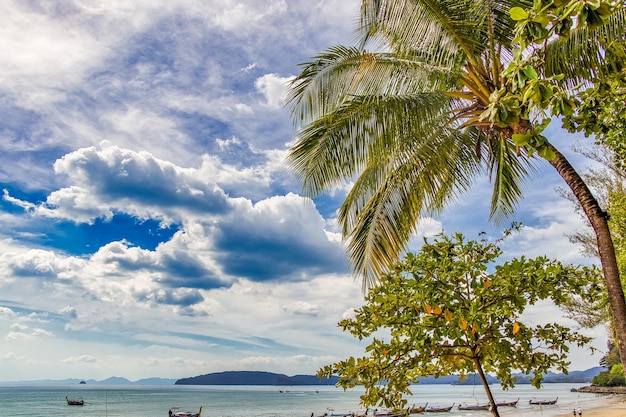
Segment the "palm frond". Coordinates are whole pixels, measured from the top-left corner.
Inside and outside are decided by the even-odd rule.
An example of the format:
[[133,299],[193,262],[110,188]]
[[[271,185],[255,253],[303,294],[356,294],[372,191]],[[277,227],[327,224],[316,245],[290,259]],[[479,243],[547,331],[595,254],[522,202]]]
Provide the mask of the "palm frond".
[[290,108],[293,120],[297,124],[306,125],[312,121],[329,114],[357,95],[408,94],[449,88],[455,84],[457,74],[443,67],[435,67],[425,62],[388,53],[370,53],[354,47],[335,46],[323,54],[318,55],[314,61],[303,65],[303,72],[291,82],[286,101]]
[[492,25],[496,42],[507,47],[512,43],[514,23],[508,13],[512,6],[528,7],[532,6],[532,0],[518,1],[501,1],[479,0],[468,1],[448,0],[364,0],[362,3],[360,24],[363,35],[362,45],[373,38],[381,37],[397,53],[408,53],[405,51],[421,51],[423,55],[430,58],[429,62],[439,66],[458,67],[467,63],[477,66],[481,63],[478,59],[488,47],[489,25]]
[[339,211],[339,220],[348,239],[348,253],[357,274],[362,275],[364,290],[375,283],[376,278],[388,268],[403,250],[416,229],[421,216],[439,212],[463,192],[467,190],[481,171],[480,162],[475,153],[476,131],[471,129],[462,132],[456,129],[450,129],[444,116],[439,119],[439,128],[427,132],[415,132],[399,141],[394,153],[385,160],[374,160],[358,179]]
[[437,93],[424,93],[420,94],[395,96],[358,96],[353,98],[331,114],[321,117],[306,127],[300,134],[298,140],[291,148],[287,158],[287,163],[300,179],[305,193],[309,195],[317,195],[340,184],[344,180],[351,179],[369,164],[371,159],[386,159],[394,147],[394,134],[401,133],[409,123],[418,126],[426,131],[433,130],[432,123],[444,111],[448,113],[450,98]]
[[507,218],[512,215],[517,204],[522,197],[523,193],[522,189],[528,176],[536,171],[534,164],[539,161],[529,157],[524,153],[517,153],[514,144],[507,140],[495,137],[484,145],[489,147],[488,171],[490,178],[493,182],[493,191],[491,201],[491,205],[490,218],[497,222]]
[[611,42],[619,42],[626,45],[626,8],[621,8],[611,15],[607,23],[593,30],[585,28],[572,30],[570,36],[565,40],[555,40],[546,45],[545,56],[545,74],[549,76],[557,74],[565,74],[564,82],[566,86],[571,87],[581,83],[590,83],[605,70],[604,65],[606,53],[605,46]]

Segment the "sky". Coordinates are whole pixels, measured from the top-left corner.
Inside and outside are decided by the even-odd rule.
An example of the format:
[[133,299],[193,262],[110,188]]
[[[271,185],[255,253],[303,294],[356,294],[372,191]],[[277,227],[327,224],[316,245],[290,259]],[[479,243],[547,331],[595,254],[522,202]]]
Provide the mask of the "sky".
[[[283,162],[296,133],[283,99],[289,80],[299,72],[298,65],[332,45],[352,43],[360,2],[356,0],[137,0],[4,0],[0,2],[0,340],[0,382],[64,378],[104,379],[115,375],[133,380],[150,377],[179,378],[230,370],[256,370],[288,374],[314,374],[321,366],[352,356],[362,356],[365,344],[342,332],[336,323],[362,304],[361,283],[351,274],[335,215],[349,184],[313,200],[303,197],[300,184]],[[543,255],[574,263],[592,263],[564,235],[582,227],[570,203],[554,191],[564,184],[546,162],[529,182],[514,219],[525,224],[523,231],[505,243],[506,257]],[[481,230],[498,237],[502,228],[488,221],[490,186],[486,178],[437,218],[425,218],[409,248],[418,250],[421,239],[444,230],[475,238]],[[553,122],[548,135],[582,172],[589,162],[570,148],[586,139],[566,134]],[[572,370],[596,367],[602,355],[577,348],[571,352]],[[544,304],[533,307],[526,316],[531,323],[547,318],[574,325],[552,307]],[[585,330],[599,350],[606,351],[606,328]]]

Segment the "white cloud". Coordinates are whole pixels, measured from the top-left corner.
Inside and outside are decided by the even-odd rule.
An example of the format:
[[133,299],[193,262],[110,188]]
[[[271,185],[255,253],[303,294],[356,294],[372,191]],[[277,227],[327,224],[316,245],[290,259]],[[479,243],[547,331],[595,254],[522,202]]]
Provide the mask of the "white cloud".
[[69,358],[62,359],[62,362],[66,363],[75,364],[90,364],[98,362],[97,359],[90,355],[80,355],[82,356],[67,357]]
[[288,7],[285,0],[270,0],[263,3],[249,0],[245,1],[226,0],[214,5],[211,9],[211,21],[219,27],[225,30],[233,32],[244,32],[258,30],[260,25],[265,25],[269,18],[276,18],[284,14]]
[[63,88],[71,88],[81,82],[85,73],[93,68],[110,50],[87,32],[78,27],[69,26],[42,13],[26,10],[24,2],[4,1],[0,6],[0,15],[4,16],[3,23],[0,27],[0,54],[4,57],[0,63],[0,89],[6,94],[15,94],[19,104],[27,108],[35,108],[45,102],[55,102],[64,98]]
[[54,336],[55,335],[51,332],[41,328],[34,328],[32,329],[27,326],[16,323],[10,326],[11,331],[6,335],[6,340],[33,340],[38,338],[45,337],[45,338]]
[[278,109],[283,107],[288,84],[291,80],[291,78],[281,77],[276,74],[266,74],[256,80],[255,85],[258,91],[264,95],[266,101],[265,104],[270,107]]

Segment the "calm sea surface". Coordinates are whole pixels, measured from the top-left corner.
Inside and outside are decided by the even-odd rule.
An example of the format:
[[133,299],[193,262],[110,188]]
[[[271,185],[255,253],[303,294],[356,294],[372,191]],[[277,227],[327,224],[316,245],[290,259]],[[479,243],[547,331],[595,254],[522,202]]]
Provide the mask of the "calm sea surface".
[[[331,386],[300,386],[294,387],[258,386],[142,386],[63,385],[13,386],[0,384],[0,416],[22,417],[79,417],[84,416],[115,417],[167,417],[169,408],[179,406],[181,411],[198,412],[199,407],[203,407],[202,417],[310,417],[312,413],[316,416],[344,413],[364,410],[359,405],[359,396],[362,390],[345,391]],[[571,388],[578,387],[583,384],[546,384],[540,391],[528,385],[521,385],[512,390],[503,391],[497,386],[491,386],[498,401],[521,399],[517,408],[499,408],[502,416],[552,416],[571,412],[575,407],[590,408],[603,400],[599,395],[570,392]],[[408,399],[410,404],[440,406],[456,404],[452,412],[431,414],[439,416],[490,416],[488,411],[458,411],[457,404],[485,402],[486,397],[481,386],[415,385],[413,389],[414,395]],[[529,406],[529,399],[553,399],[558,397],[557,406]],[[72,399],[84,399],[85,406],[68,406],[65,401],[66,396]]]

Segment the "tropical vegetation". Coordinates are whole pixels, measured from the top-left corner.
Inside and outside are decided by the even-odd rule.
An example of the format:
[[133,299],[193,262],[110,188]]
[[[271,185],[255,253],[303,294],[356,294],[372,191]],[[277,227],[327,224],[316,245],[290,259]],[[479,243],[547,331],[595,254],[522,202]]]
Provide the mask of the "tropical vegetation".
[[338,384],[347,389],[362,384],[366,389],[360,400],[367,406],[381,405],[396,408],[405,408],[404,394],[411,394],[411,384],[418,383],[420,377],[459,374],[462,378],[473,372],[479,374],[494,416],[500,416],[487,379],[487,373],[495,374],[504,389],[513,387],[516,379],[511,372],[518,370],[525,374],[532,374],[531,383],[539,388],[545,372],[555,367],[567,374],[569,344],[582,346],[591,340],[557,323],[528,324],[521,317],[527,307],[543,300],[551,300],[557,305],[564,304],[574,293],[589,299],[599,290],[591,283],[599,272],[596,268],[569,266],[542,256],[532,259],[523,257],[500,264],[495,263],[502,253],[498,245],[483,239],[479,241],[466,241],[461,233],[452,236],[440,235],[432,242],[426,241],[418,254],[406,254],[404,260],[393,265],[390,272],[381,277],[381,282],[366,295],[366,302],[351,318],[343,320],[338,324],[358,338],[370,340],[364,357],[347,359],[320,369],[318,377],[339,376]]
[[601,360],[600,364],[608,368],[608,370],[601,372],[593,378],[592,383],[598,386],[622,386],[626,385],[626,380],[622,363],[619,356],[619,353],[615,344],[609,341],[608,345],[609,351]]
[[439,212],[472,187],[485,174],[493,183],[490,218],[498,221],[511,215],[522,196],[524,182],[541,161],[547,161],[556,169],[579,202],[594,231],[620,350],[626,358],[626,304],[607,220],[609,216],[565,156],[543,134],[551,118],[572,115],[578,103],[578,85],[590,85],[603,72],[607,48],[623,44],[626,13],[622,2],[598,0],[519,1],[467,0],[361,0],[360,41],[353,46],[334,46],[302,66],[301,73],[293,80],[287,101],[299,130],[297,142],[290,148],[289,163],[302,181],[304,192],[314,196],[349,181],[355,181],[337,214],[356,275],[362,277],[364,289],[370,288],[396,261],[415,232],[420,217]]

